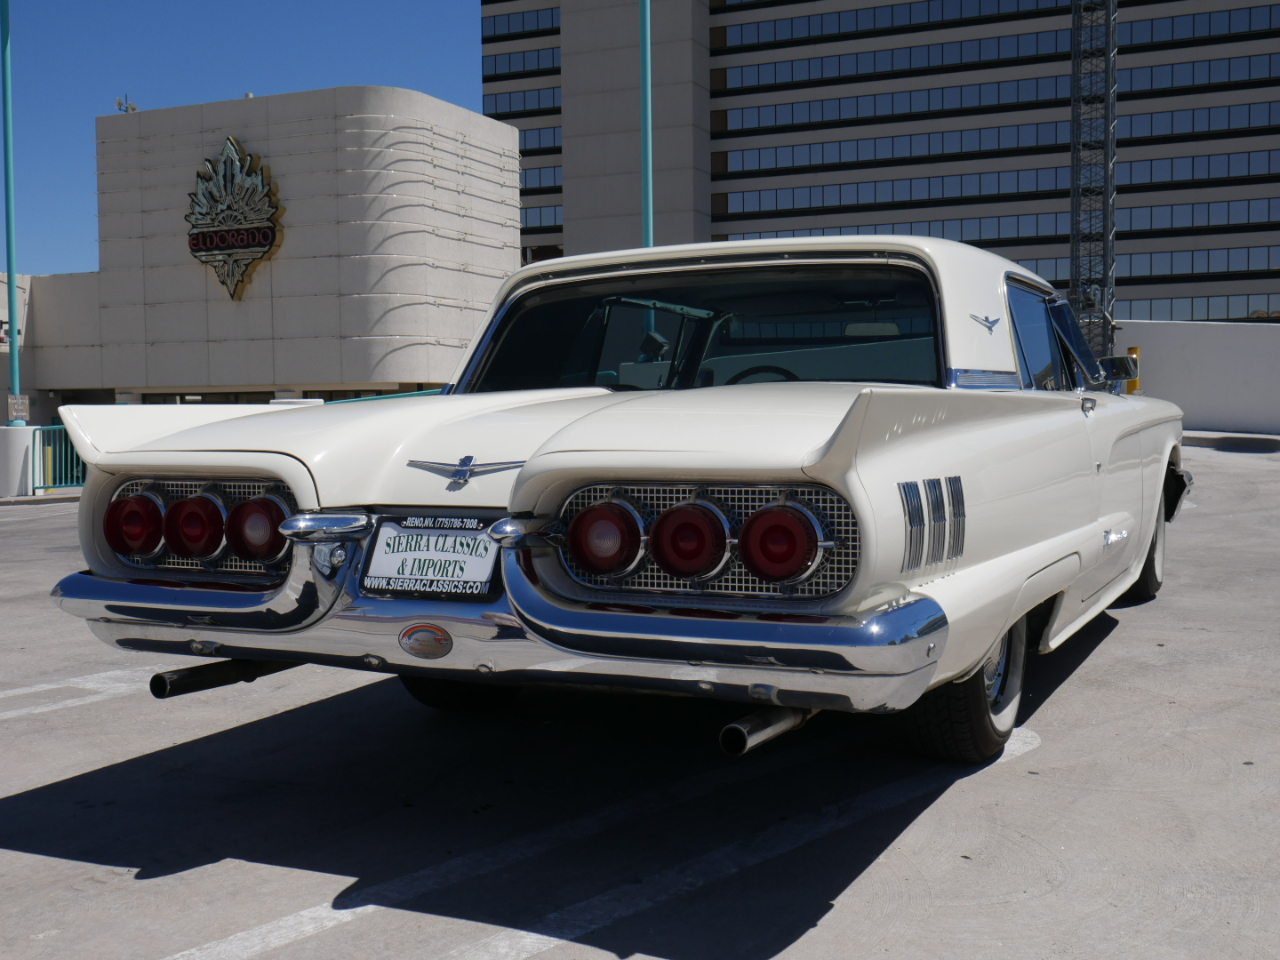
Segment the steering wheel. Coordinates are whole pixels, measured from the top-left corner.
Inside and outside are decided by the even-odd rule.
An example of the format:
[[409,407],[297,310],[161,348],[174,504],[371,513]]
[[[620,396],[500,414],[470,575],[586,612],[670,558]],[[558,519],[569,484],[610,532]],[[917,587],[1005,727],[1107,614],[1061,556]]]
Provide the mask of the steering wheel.
[[769,373],[777,375],[787,382],[795,382],[801,379],[797,374],[783,367],[772,365],[761,365],[748,368],[737,373],[726,380],[724,385],[734,385],[751,376],[762,373]]

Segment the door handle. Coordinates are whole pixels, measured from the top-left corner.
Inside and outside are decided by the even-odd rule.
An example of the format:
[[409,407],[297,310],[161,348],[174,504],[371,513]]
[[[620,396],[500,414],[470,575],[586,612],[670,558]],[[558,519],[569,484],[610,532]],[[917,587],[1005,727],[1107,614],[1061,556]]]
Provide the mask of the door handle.
[[1087,416],[1093,412],[1097,406],[1097,402],[1096,398],[1090,397],[1081,397],[1081,406],[1083,413]]

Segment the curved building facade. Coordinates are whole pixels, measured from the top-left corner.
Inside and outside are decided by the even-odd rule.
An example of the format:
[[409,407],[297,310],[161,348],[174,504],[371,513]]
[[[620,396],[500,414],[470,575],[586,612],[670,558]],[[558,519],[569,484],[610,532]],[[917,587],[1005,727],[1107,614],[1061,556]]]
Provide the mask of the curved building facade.
[[519,133],[510,126],[418,92],[384,87],[355,86],[112,115],[97,119],[100,270],[95,273],[18,278],[29,294],[22,352],[24,391],[32,397],[33,422],[46,424],[62,402],[231,402],[275,396],[347,396],[420,389],[446,382],[503,278],[520,265]]

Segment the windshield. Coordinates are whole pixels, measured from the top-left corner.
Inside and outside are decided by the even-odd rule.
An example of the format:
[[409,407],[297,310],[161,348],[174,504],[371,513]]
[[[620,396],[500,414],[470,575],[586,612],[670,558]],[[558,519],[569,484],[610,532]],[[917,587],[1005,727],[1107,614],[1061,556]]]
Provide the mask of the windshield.
[[467,390],[474,392],[601,386],[616,389],[677,389],[773,381],[870,381],[934,385],[941,384],[935,297],[925,274],[911,268],[853,264],[708,270],[702,273],[615,277],[549,286],[523,297],[508,309]]

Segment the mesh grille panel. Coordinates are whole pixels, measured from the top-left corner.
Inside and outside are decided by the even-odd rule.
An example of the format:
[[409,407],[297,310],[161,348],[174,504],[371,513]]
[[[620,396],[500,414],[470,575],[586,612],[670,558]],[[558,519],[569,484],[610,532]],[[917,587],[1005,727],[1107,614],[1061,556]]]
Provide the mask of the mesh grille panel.
[[[259,480],[224,480],[190,479],[164,480],[140,479],[127,482],[116,491],[113,499],[135,495],[145,491],[160,496],[166,509],[174,501],[195,496],[203,491],[216,495],[228,512],[240,502],[270,494],[284,503],[290,516],[298,511],[296,500],[290,490],[279,481]],[[274,572],[262,563],[243,560],[225,551],[212,562],[176,557],[165,551],[154,559],[131,557],[125,559],[138,565],[156,569],[184,570],[249,575],[265,575]]]
[[647,529],[661,512],[695,497],[718,504],[729,518],[732,537],[737,538],[743,522],[758,509],[777,503],[783,496],[803,502],[821,523],[824,539],[836,541],[836,546],[828,549],[814,574],[799,584],[787,585],[770,583],[757,578],[742,564],[735,547],[722,575],[709,582],[696,584],[669,575],[646,558],[635,575],[616,581],[587,572],[575,563],[566,549],[559,552],[569,574],[583,584],[613,590],[678,592],[688,594],[810,599],[829,596],[844,588],[856,573],[859,551],[857,521],[850,506],[838,495],[825,487],[805,485],[740,485],[638,484],[599,484],[580,489],[568,498],[560,514],[566,525],[582,510],[615,494],[627,497],[645,519]]

